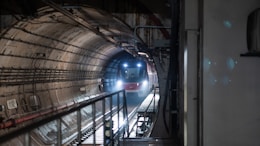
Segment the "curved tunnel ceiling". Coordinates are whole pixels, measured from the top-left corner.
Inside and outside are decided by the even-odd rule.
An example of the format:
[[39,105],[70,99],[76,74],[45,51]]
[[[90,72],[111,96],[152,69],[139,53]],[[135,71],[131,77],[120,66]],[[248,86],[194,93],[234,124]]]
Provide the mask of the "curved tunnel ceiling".
[[[5,20],[1,28],[0,53],[1,83],[0,90],[3,91],[0,96],[4,97],[0,102],[4,103],[8,100],[14,98],[19,99],[21,95],[28,96],[27,94],[39,94],[50,97],[54,96],[58,100],[53,103],[60,101],[60,97],[64,101],[83,94],[78,91],[80,87],[84,87],[89,94],[97,93],[97,88],[98,80],[104,76],[106,71],[110,70],[115,74],[115,66],[119,63],[120,57],[124,58],[123,54],[128,55],[128,52],[136,57],[139,41],[131,28],[123,22],[106,12],[86,5],[66,8],[47,0],[38,2],[40,6],[45,2],[45,7],[37,6],[37,13],[25,16],[11,12],[6,15],[1,15],[1,20]],[[32,6],[37,2],[29,0],[25,2],[33,2],[31,3],[24,3],[14,0],[4,1],[5,6],[10,6],[6,9],[12,8],[10,4],[17,3],[11,11],[21,11],[26,10],[27,14],[31,14],[30,8],[34,12],[36,7]],[[145,18],[145,15],[132,14],[135,16],[128,18],[134,19],[138,26],[138,22],[142,23],[153,22],[158,25],[158,20],[153,17],[149,17]],[[154,37],[147,32],[142,31],[142,35],[149,39]],[[129,1],[130,7],[137,3]],[[144,8],[144,6],[138,4],[138,8]],[[62,93],[57,94],[57,92],[66,92]],[[154,15],[149,12],[148,15]],[[146,13],[149,10],[145,9]]]
[[[100,80],[107,72],[116,74],[115,66],[119,63],[120,58],[120,54],[127,51],[118,46],[123,42],[132,45],[136,42],[132,32],[129,27],[110,15],[100,10],[89,7],[82,7],[68,11],[72,17],[65,16],[62,12],[56,10],[50,7],[44,7],[40,9],[35,17],[22,18],[17,21],[11,26],[4,29],[1,34],[0,45],[0,65],[1,73],[0,98],[0,103],[6,103],[10,100],[15,100],[20,107],[18,111],[10,109],[4,116],[5,119],[14,118],[18,116],[68,102],[82,95],[86,96],[100,93],[98,86]],[[38,97],[35,102],[37,106],[33,105],[30,107],[23,108],[30,103],[31,98],[35,95]],[[90,27],[83,25],[76,20],[78,17],[83,23],[87,23]]]
[[[42,68],[66,70],[86,70],[101,71],[103,67],[109,59],[123,50],[95,33],[87,28],[85,28],[66,16],[59,12],[57,12],[50,8],[45,8],[40,12],[38,13],[38,17],[34,19],[23,20],[18,22],[2,35],[1,44],[1,50],[0,67],[5,68]],[[118,42],[122,41],[126,42],[134,40],[130,29],[109,15],[105,15],[105,13],[91,8],[82,8],[77,10],[74,9],[73,13],[79,15],[91,23],[91,25],[96,27],[98,31],[107,36],[112,38],[116,38]]]
[[[132,55],[135,57],[138,56],[137,48],[144,44],[140,44],[133,31],[129,26],[104,11],[87,6],[83,6],[65,9],[54,4],[50,3],[49,6],[41,7],[35,15],[26,17],[19,15],[5,15],[3,19],[7,25],[1,28],[0,51],[0,98],[0,103],[9,108],[6,102],[15,101],[19,108],[11,108],[5,111],[3,117],[5,120],[12,119],[19,119],[28,115],[39,112],[46,109],[51,109],[78,99],[84,96],[89,96],[101,93],[98,86],[102,77],[106,77],[112,83],[116,77],[117,67],[121,60]],[[148,25],[152,24],[161,25],[152,13],[146,19],[144,15],[133,14],[128,20],[134,19],[137,25],[141,24]],[[154,37],[142,29],[142,35],[150,39]],[[158,39],[162,36],[167,39],[167,33],[157,33]],[[24,125],[16,125],[18,129]],[[10,128],[9,127],[0,127],[4,129]]]

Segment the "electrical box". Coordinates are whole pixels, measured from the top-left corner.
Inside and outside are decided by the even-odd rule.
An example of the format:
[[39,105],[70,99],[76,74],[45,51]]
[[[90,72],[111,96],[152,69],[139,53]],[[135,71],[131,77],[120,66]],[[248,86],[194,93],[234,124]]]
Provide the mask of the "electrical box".
[[9,110],[14,109],[18,108],[17,107],[17,103],[16,99],[10,99],[12,100],[7,100],[7,107]]
[[81,87],[80,90],[81,92],[85,92],[86,90],[86,88],[85,87]]
[[29,97],[29,99],[30,107],[34,110],[36,110],[40,108],[40,100],[38,96],[37,95],[33,95]]

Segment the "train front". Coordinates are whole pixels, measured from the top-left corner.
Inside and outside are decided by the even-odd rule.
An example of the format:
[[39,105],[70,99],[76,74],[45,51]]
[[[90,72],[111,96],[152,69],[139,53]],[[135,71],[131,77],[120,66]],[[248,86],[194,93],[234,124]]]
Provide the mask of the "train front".
[[117,88],[125,89],[126,93],[137,93],[138,96],[141,97],[145,96],[148,92],[149,88],[149,80],[147,71],[147,67],[146,62],[138,60],[139,61],[130,60],[132,61],[123,62],[119,65],[118,70]]

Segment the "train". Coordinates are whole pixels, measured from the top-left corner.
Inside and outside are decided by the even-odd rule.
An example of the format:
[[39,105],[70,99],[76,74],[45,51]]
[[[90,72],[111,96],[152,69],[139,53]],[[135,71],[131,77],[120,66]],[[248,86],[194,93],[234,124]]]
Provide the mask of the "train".
[[126,94],[133,93],[137,94],[139,98],[140,97],[143,97],[147,95],[151,90],[154,86],[156,79],[156,75],[151,69],[151,65],[146,62],[147,61],[136,59],[129,59],[121,62],[118,67],[116,88],[120,88],[125,89]]

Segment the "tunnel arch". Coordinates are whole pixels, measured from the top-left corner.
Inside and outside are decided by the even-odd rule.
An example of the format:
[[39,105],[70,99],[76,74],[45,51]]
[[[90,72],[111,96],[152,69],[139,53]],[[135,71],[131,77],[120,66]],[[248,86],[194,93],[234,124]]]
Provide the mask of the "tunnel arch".
[[[113,58],[125,50],[117,46],[117,42],[128,42],[132,43],[134,39],[130,28],[118,20],[102,11],[86,6],[79,9],[73,9],[73,15],[82,18],[96,28],[103,35],[98,34],[94,31],[81,25],[71,18],[66,16],[61,12],[55,10],[49,7],[40,8],[38,12],[34,17],[21,18],[15,19],[2,31],[0,43],[1,46],[0,51],[1,84],[0,88],[1,94],[0,102],[7,108],[9,108],[7,102],[11,100],[19,107],[8,110],[2,115],[4,119],[12,119],[48,108],[54,107],[73,100],[73,99],[83,95],[90,95],[99,94],[98,85],[99,82],[106,72],[107,64]],[[103,37],[108,37],[115,40],[114,44]],[[30,104],[36,104],[37,108],[32,107]],[[34,99],[34,103],[30,102]]]
[[[14,17],[6,17],[11,21],[10,25],[6,27],[1,36],[0,45],[4,44],[5,48],[0,55],[4,56],[2,71],[2,76],[11,73],[10,78],[2,78],[1,81],[5,81],[0,88],[3,92],[2,97],[0,102],[7,106],[6,102],[15,101],[19,107],[7,111],[4,116],[4,123],[0,123],[1,129],[6,129],[16,124],[11,123],[11,126],[7,124],[7,120],[17,121],[32,117],[37,114],[46,109],[58,109],[72,103],[83,100],[87,100],[88,97],[98,96],[102,91],[99,86],[103,78],[112,86],[116,80],[117,68],[121,59],[129,55],[138,58],[142,58],[152,65],[154,80],[159,80],[155,69],[155,62],[153,62],[152,55],[164,54],[159,47],[152,43],[152,40],[159,39],[169,39],[169,28],[162,25],[169,25],[170,19],[164,18],[160,18],[159,14],[153,14],[153,12],[147,9],[148,13],[135,13],[130,14],[126,13],[110,14],[94,7],[85,5],[78,5],[74,6],[66,5],[60,5],[59,2],[49,1],[39,1],[48,7],[40,7],[37,12],[31,15],[18,15]],[[53,139],[50,141],[41,140],[51,144],[54,140],[52,128],[56,126],[52,123],[48,123],[36,133],[46,132],[41,137],[44,139]],[[75,123],[75,114],[67,116],[62,125],[72,125],[70,123]],[[75,125],[66,127],[75,129]],[[144,5],[137,9],[143,9]],[[17,125],[18,130],[21,124]],[[128,7],[135,6],[135,2],[134,4]],[[16,50],[20,47],[20,51]],[[84,117],[88,116],[84,113]]]

